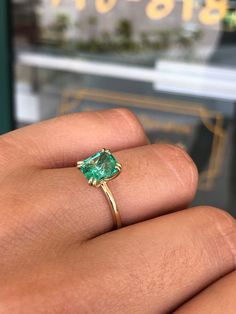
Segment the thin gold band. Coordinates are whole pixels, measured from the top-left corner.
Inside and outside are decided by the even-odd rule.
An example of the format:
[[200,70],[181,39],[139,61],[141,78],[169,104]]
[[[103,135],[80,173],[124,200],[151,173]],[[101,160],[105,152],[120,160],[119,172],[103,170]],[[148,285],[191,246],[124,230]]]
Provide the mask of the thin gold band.
[[109,187],[108,186],[107,182],[103,181],[100,186],[104,192],[105,195],[109,203],[109,204],[112,214],[115,225],[116,228],[118,229],[122,227],[121,219],[120,214],[120,213],[117,206],[113,195]]
[[[82,161],[77,161],[77,168],[81,170],[86,177],[89,185],[97,188],[101,187],[109,203],[109,206],[111,210],[115,226],[117,229],[122,227],[121,219],[120,214],[118,209],[113,195],[111,191],[108,186],[107,182],[117,177],[121,173],[122,166],[115,158],[108,149],[103,148],[103,149],[90,157]],[[104,170],[108,165],[108,175]],[[97,176],[92,175],[94,170]],[[100,178],[99,178],[98,174],[100,174]],[[102,171],[102,177],[101,175]]]

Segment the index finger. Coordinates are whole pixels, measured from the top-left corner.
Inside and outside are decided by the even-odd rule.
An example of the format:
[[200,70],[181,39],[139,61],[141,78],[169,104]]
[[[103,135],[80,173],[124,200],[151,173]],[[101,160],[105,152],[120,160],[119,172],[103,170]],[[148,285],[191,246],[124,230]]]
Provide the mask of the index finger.
[[82,159],[105,147],[115,151],[123,149],[147,144],[148,141],[142,126],[134,114],[128,110],[123,108],[117,109],[89,112],[78,113],[59,117],[20,129],[9,133],[0,137],[0,164],[6,162],[9,166],[14,163],[36,166],[43,168],[56,168],[74,166],[77,160]]

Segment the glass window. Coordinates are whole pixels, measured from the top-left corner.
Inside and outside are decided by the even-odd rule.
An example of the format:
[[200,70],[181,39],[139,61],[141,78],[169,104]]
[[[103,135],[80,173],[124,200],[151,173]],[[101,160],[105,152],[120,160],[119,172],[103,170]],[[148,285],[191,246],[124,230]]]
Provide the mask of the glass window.
[[234,211],[236,207],[236,149],[233,144],[236,140],[235,117],[236,83],[236,1],[218,0],[96,0],[12,0],[12,13],[14,30],[15,68],[15,93],[16,115],[18,127],[65,113],[122,106],[129,108],[135,112],[143,123],[152,142],[171,142],[185,147],[197,164],[200,174],[199,189],[195,204],[204,203]]

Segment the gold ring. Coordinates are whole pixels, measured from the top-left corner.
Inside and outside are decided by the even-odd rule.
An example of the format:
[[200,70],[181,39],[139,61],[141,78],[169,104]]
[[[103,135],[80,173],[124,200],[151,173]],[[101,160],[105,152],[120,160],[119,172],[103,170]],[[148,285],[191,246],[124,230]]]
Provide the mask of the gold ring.
[[102,150],[91,156],[82,161],[77,161],[77,168],[84,174],[88,181],[88,184],[95,187],[101,187],[109,203],[113,217],[114,222],[117,229],[122,227],[121,219],[120,214],[118,209],[113,195],[111,191],[108,186],[107,182],[113,179],[119,175],[121,171],[122,165],[118,163],[115,157],[111,154],[110,150],[106,149],[102,149]]

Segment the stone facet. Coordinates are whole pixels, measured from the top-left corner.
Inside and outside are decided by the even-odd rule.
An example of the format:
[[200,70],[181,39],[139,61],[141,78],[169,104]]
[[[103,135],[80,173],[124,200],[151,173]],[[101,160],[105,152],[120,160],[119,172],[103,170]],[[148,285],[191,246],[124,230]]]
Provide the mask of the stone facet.
[[98,183],[104,180],[106,180],[116,175],[119,171],[116,167],[117,162],[115,158],[110,152],[106,150],[103,150],[99,152],[88,158],[84,160],[80,168],[80,169],[87,179],[88,180],[93,179],[91,180],[96,180]]

